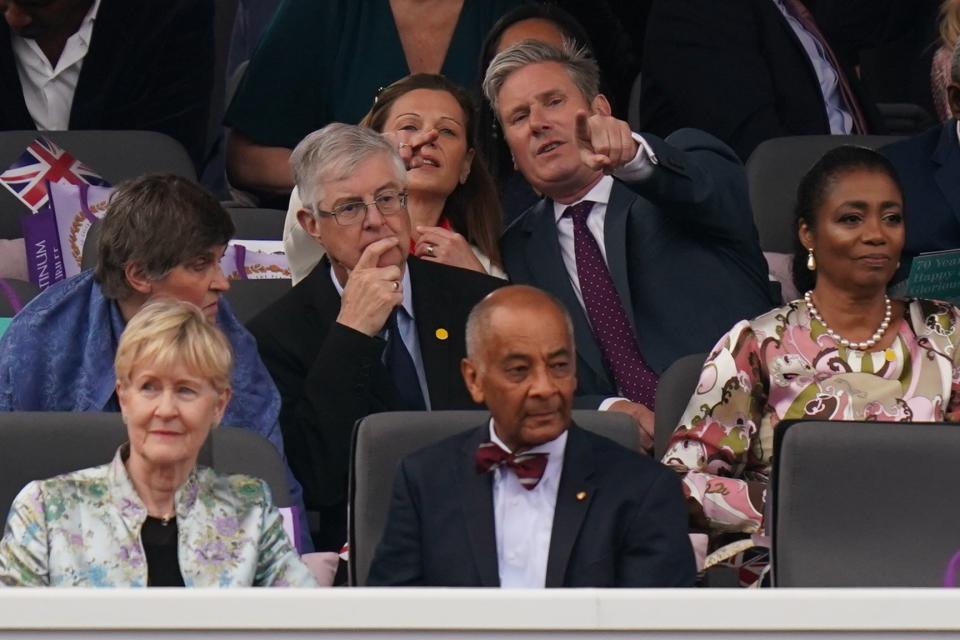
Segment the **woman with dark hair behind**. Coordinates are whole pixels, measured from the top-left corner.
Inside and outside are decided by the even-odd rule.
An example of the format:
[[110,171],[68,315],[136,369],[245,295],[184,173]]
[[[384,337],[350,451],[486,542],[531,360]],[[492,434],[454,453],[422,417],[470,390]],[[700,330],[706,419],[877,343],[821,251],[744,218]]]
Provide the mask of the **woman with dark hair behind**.
[[[502,228],[502,215],[495,185],[477,149],[477,110],[469,93],[439,74],[414,74],[396,81],[380,91],[372,108],[359,123],[382,133],[392,140],[408,166],[407,209],[410,215],[412,232],[410,253],[423,259],[481,272],[505,279],[499,252],[499,239]],[[296,187],[292,194],[285,221],[284,244],[295,284],[308,275],[324,255],[324,249],[304,231],[297,219],[298,212],[305,206]]]
[[765,496],[771,469],[773,433],[781,419],[866,420],[898,422],[960,420],[960,310],[947,303],[928,300],[890,300],[885,291],[897,268],[904,241],[903,196],[896,172],[887,159],[874,150],[844,145],[825,154],[800,181],[796,209],[797,249],[794,261],[795,283],[805,296],[751,320],[740,321],[717,344],[707,358],[696,389],[662,460],[683,475],[684,490],[690,506],[692,530],[711,534],[705,568],[722,561],[765,566]]
[[409,170],[408,205],[416,245],[411,252],[419,257],[503,276],[499,252],[499,239],[502,228],[502,217],[495,184],[477,150],[477,108],[468,92],[439,74],[415,74],[398,80],[381,91],[371,109],[359,123],[394,138],[400,146],[413,134],[437,130],[436,142],[424,145],[424,164]]

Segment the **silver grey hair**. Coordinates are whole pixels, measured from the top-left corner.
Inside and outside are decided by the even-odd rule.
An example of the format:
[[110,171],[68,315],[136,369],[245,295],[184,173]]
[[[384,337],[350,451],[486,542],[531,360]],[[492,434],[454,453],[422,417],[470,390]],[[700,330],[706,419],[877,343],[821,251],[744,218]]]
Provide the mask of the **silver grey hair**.
[[[505,303],[497,301],[497,291],[494,291],[474,306],[467,318],[465,332],[466,351],[467,359],[471,360],[477,368],[482,368],[483,362],[481,355],[486,341],[490,336],[490,320],[495,309]],[[506,289],[525,289],[544,298],[547,304],[552,304],[564,319],[570,343],[574,345],[574,331],[571,317],[566,308],[556,297],[546,291],[525,285],[509,285]],[[501,295],[505,290],[500,288]]]
[[950,76],[951,81],[956,84],[960,84],[960,39],[958,39],[953,48],[951,57]]
[[392,143],[380,134],[366,127],[341,123],[332,123],[307,135],[292,152],[290,162],[301,199],[305,207],[312,209],[323,197],[321,185],[325,182],[343,179],[349,175],[363,162],[374,154],[383,153],[388,155],[395,167],[398,180],[403,186],[407,182],[405,166]]
[[512,73],[530,64],[554,62],[564,66],[573,82],[588,101],[592,101],[599,93],[599,68],[586,47],[579,47],[570,39],[564,37],[562,45],[559,49],[547,43],[528,39],[515,44],[496,55],[490,63],[485,74],[482,89],[493,110],[499,117],[498,98],[503,85]]

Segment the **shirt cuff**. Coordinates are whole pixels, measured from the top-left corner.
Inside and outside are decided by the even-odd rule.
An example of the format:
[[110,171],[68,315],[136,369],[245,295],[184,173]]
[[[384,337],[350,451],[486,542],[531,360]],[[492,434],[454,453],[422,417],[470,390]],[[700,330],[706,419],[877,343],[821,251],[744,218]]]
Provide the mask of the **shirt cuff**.
[[626,398],[618,397],[611,397],[603,400],[597,409],[600,411],[608,411],[613,404],[622,400],[626,401]]
[[631,133],[632,137],[638,144],[638,149],[636,154],[633,159],[623,166],[613,172],[614,176],[626,182],[638,182],[647,178],[653,173],[654,166],[657,162],[656,156],[652,149],[643,137],[636,133]]

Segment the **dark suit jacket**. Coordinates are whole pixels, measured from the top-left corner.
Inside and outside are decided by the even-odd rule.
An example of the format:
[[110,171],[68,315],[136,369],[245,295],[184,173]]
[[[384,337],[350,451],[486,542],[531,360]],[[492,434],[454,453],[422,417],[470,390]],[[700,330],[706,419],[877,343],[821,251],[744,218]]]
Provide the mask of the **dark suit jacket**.
[[[709,350],[735,322],[761,314],[776,304],[749,205],[743,168],[731,150],[714,138],[696,130],[680,130],[665,141],[643,134],[660,161],[649,178],[632,186],[616,180],[605,215],[604,239],[609,270],[635,331],[643,358],[659,374],[681,356]],[[585,313],[576,296],[562,259],[552,202],[545,198],[509,227],[502,240],[502,256],[512,282],[535,285],[557,296],[566,306],[573,319],[577,352],[578,408],[596,408],[603,397],[618,396]]]
[[952,119],[919,135],[887,146],[882,151],[895,166],[903,186],[906,228],[906,243],[902,254],[901,265],[894,280],[900,280],[908,276],[911,261],[918,253],[960,248],[960,143],[957,136],[957,120]]
[[[70,114],[69,129],[148,130],[168,134],[185,146],[198,168],[203,158],[213,78],[213,0],[102,0],[94,25],[89,52],[83,62]],[[10,40],[11,34],[6,22],[0,21],[0,118],[0,130],[34,129],[35,125],[25,105]]]
[[[687,529],[687,513],[677,476],[659,463],[627,449],[607,439],[572,425],[569,430],[555,511],[545,582],[545,587],[678,587],[694,585],[695,566]],[[398,470],[388,522],[372,563],[367,585],[497,587],[499,582],[491,474],[476,474],[473,455],[480,444],[489,440],[488,424],[427,447],[404,460]],[[586,500],[576,499],[579,492],[586,492]]]
[[[329,259],[324,258],[308,277],[248,323],[262,357],[282,396],[280,420],[287,457],[294,474],[303,486],[306,508],[321,512],[321,533],[317,550],[338,550],[346,539],[346,494],[351,436],[356,421],[372,413],[403,409],[403,403],[381,359],[386,345],[382,338],[369,336],[336,323],[341,299],[331,280]],[[468,313],[478,301],[505,282],[480,273],[410,258],[409,263],[415,319],[431,405],[434,410],[476,409],[460,375],[460,361],[465,355],[465,324]],[[440,340],[435,333],[442,327],[449,337]]]
[[[648,19],[643,58],[639,125],[641,130],[664,136],[681,127],[695,127],[711,133],[730,145],[744,161],[761,141],[780,136],[830,133],[822,92],[812,63],[787,21],[772,0],[655,0]],[[862,92],[851,66],[841,64],[865,114],[870,133],[883,133],[879,114]]]

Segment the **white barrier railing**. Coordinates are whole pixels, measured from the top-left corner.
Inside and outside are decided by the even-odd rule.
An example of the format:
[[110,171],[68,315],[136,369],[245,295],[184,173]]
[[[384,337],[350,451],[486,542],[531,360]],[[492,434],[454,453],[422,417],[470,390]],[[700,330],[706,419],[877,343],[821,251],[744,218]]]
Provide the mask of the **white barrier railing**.
[[180,636],[212,638],[336,637],[340,638],[441,637],[605,638],[635,636],[642,631],[645,638],[668,637],[750,638],[802,637],[897,638],[921,635],[960,638],[960,590],[913,589],[775,590],[548,590],[354,589],[341,588],[312,590],[254,589],[228,591],[168,589],[138,590],[0,589],[0,638],[43,638],[104,637],[142,638]]

